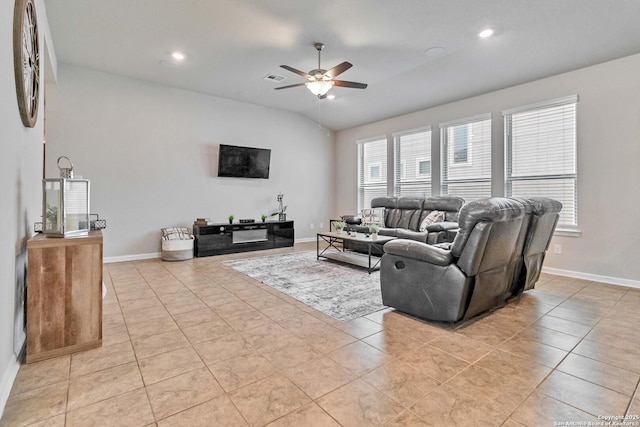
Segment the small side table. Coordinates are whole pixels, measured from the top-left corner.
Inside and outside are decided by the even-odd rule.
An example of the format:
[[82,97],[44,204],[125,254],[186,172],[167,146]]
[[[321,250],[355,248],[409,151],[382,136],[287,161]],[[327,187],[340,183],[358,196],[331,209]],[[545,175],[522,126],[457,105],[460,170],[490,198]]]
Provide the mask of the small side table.
[[102,286],[103,264],[103,237],[101,231],[90,231],[88,236],[57,238],[38,234],[27,242],[28,257],[27,324],[27,339],[26,362],[29,363],[102,346]]

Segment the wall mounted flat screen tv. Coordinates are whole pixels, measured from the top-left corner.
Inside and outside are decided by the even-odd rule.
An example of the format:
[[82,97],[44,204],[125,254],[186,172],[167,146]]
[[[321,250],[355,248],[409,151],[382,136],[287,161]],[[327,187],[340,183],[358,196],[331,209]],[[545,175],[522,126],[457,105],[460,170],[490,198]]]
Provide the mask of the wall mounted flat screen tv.
[[255,178],[268,179],[269,175],[271,150],[267,149],[226,145],[221,144],[219,147],[218,168],[218,177]]

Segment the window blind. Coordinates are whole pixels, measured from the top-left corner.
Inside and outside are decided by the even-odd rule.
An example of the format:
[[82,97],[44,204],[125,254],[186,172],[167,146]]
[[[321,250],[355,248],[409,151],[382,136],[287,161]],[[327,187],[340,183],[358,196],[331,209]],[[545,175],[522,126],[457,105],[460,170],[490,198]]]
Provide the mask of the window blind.
[[386,137],[380,137],[372,140],[362,141],[358,141],[358,180],[358,210],[371,207],[371,200],[376,197],[387,196],[387,142]]
[[491,196],[491,119],[489,114],[466,119],[440,124],[441,130],[441,171],[442,175],[441,190],[442,195],[458,196],[470,201]]
[[563,205],[558,224],[558,228],[577,229],[577,187],[576,146],[576,114],[577,96],[563,98],[503,112],[505,116],[505,141],[506,147],[505,164],[505,194],[509,197],[549,197],[560,201]]
[[432,195],[431,186],[431,139],[432,135],[430,127],[394,135],[395,155],[395,196],[417,196],[428,197]]

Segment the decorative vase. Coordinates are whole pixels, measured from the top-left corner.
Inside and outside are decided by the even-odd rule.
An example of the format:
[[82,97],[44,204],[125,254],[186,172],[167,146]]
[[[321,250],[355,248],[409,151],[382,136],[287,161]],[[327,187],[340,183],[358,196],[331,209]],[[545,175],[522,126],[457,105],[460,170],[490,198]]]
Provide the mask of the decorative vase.
[[286,214],[284,213],[280,213],[279,216],[279,221],[286,221]]
[[233,222],[233,220],[231,219],[229,219],[229,224],[232,224]]
[[344,229],[336,229],[336,233],[338,234],[342,234],[343,230]]
[[378,233],[373,233],[371,236],[372,240],[377,240],[378,238]]

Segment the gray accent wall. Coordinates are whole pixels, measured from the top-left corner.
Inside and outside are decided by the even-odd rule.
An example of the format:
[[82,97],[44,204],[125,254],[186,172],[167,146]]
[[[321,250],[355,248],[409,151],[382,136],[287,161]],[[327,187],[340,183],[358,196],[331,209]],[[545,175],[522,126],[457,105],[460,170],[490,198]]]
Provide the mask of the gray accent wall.
[[[227,217],[260,219],[262,213],[269,214],[277,209],[277,193],[284,192],[288,218],[295,221],[297,239],[313,238],[320,224],[327,228],[333,200],[334,178],[334,134],[316,123],[296,114],[173,88],[117,75],[61,64],[58,68],[58,83],[47,88],[47,131],[46,173],[48,177],[58,177],[56,159],[63,154],[73,161],[75,173],[91,180],[91,210],[107,220],[107,228],[104,232],[104,254],[107,259],[115,260],[150,257],[160,252],[160,227],[191,226],[196,217],[208,217],[217,222],[227,222]],[[217,159],[219,143],[271,149],[270,179],[217,178]],[[181,72],[158,66],[158,72]],[[265,96],[277,96],[271,87]],[[318,101],[310,96],[311,104]]]
[[[14,75],[12,30],[13,24],[14,2],[0,2],[0,55],[3,59],[0,63],[0,215],[2,234],[0,241],[0,416],[3,410],[19,366],[17,360],[25,342],[24,309],[26,274],[26,242],[33,234],[33,222],[41,221],[41,184],[43,160],[43,96],[40,97],[39,113],[35,127],[27,128],[23,126],[19,113],[16,95]],[[44,3],[37,1],[36,6],[40,30],[41,76],[44,76],[45,61],[51,59],[45,52],[44,35],[48,33]]]
[[[577,105],[578,213],[579,236],[555,235],[545,262],[546,267],[582,277],[610,278],[613,283],[640,285],[640,265],[637,261],[640,244],[640,228],[636,224],[640,214],[640,88],[640,54],[628,57],[525,84],[354,128],[336,133],[337,180],[335,205],[337,214],[356,212],[357,206],[357,146],[356,141],[409,129],[431,125],[433,134],[432,149],[433,194],[439,194],[440,170],[439,165],[440,147],[438,123],[485,113],[492,114],[492,189],[495,196],[504,195],[504,138],[502,110],[576,94],[580,97]],[[553,254],[553,244],[561,244],[562,254]],[[393,173],[389,172],[388,187],[392,188]],[[392,171],[392,159],[388,159],[388,169]]]

